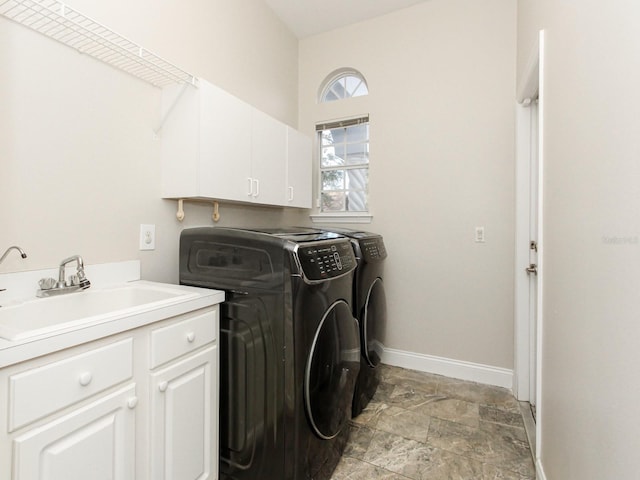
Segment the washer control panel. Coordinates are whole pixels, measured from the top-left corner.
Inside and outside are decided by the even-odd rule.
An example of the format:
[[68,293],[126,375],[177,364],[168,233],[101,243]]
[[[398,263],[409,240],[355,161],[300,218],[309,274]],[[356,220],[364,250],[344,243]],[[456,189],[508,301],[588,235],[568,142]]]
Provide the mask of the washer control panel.
[[354,269],[356,265],[356,260],[350,243],[347,239],[343,241],[299,244],[298,251],[298,257],[305,276],[308,280],[315,281],[320,281],[343,275]]
[[381,261],[387,257],[387,253],[382,237],[374,237],[372,238],[360,239],[359,242],[362,253],[364,260],[368,262],[377,261]]

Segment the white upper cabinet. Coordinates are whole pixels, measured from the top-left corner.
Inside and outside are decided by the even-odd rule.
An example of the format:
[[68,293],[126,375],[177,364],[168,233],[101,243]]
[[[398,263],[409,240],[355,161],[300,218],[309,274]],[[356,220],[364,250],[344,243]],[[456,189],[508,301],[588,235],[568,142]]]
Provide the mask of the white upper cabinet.
[[307,208],[311,208],[312,204],[312,173],[311,156],[312,154],[311,139],[291,127],[287,127],[287,188],[286,197],[287,205],[292,207]]
[[[201,198],[282,206],[304,206],[291,201],[291,189],[289,184],[288,161],[291,139],[300,134],[286,125],[202,79],[199,88],[173,86],[163,89],[163,116],[165,120],[161,131],[162,181],[162,197],[167,198]],[[298,189],[302,192],[311,189],[311,149],[304,154],[297,141],[293,143],[296,151],[296,171],[292,178],[296,179],[293,191],[295,197]]]
[[195,175],[198,189],[189,196],[246,201],[246,179],[251,171],[251,131],[252,107],[224,91],[206,82],[202,82],[199,91],[203,102],[196,106],[200,108],[200,124],[194,128],[199,137],[198,141],[200,150],[197,162]]
[[262,204],[283,205],[285,200],[287,137],[287,126],[257,109],[253,109],[252,113],[251,136],[251,179],[252,187],[250,192],[253,201]]
[[173,86],[163,89],[163,115],[167,116],[161,132],[162,180],[162,196],[166,198],[213,198],[247,202],[247,182],[251,169],[251,129],[252,107],[207,82],[201,81],[199,88]]

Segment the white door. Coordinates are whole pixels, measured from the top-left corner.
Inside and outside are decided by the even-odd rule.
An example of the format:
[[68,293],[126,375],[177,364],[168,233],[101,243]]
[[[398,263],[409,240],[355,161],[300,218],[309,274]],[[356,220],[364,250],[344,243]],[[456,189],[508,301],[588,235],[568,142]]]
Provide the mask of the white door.
[[529,398],[529,402],[533,407],[532,411],[535,416],[537,365],[537,326],[539,278],[538,274],[539,218],[538,211],[540,187],[539,182],[538,128],[538,100],[537,98],[529,104],[530,124],[530,149],[529,164],[530,168],[529,209],[529,265],[525,269],[529,279]]
[[35,428],[14,439],[14,480],[135,480],[135,408],[137,401],[134,384],[97,400],[65,416]]
[[533,52],[518,90],[518,103],[516,107],[517,130],[516,191],[516,213],[515,304],[515,361],[513,390],[518,400],[528,402],[535,407],[540,393],[539,356],[542,325],[542,296],[543,268],[542,202],[543,128],[543,55],[544,35],[541,31],[538,45]]
[[152,374],[152,404],[151,427],[152,454],[151,465],[153,480],[204,480],[217,478],[217,428],[214,415],[217,410],[216,369],[217,349],[213,346],[188,357],[164,369]]

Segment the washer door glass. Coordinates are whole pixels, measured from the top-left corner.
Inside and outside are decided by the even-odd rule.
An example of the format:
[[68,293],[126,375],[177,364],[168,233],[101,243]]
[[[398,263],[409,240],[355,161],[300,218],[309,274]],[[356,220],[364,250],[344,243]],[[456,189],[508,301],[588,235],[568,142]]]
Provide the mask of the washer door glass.
[[364,343],[363,350],[367,363],[372,367],[376,367],[380,363],[383,350],[382,340],[385,332],[387,316],[386,299],[383,283],[379,277],[369,287],[362,317],[362,326]]
[[338,435],[350,417],[355,383],[360,365],[360,351],[358,325],[352,314],[350,307],[345,301],[340,300],[331,305],[324,315],[316,332],[306,367],[304,387],[305,391],[305,401],[308,418],[314,431],[320,438],[330,439]]

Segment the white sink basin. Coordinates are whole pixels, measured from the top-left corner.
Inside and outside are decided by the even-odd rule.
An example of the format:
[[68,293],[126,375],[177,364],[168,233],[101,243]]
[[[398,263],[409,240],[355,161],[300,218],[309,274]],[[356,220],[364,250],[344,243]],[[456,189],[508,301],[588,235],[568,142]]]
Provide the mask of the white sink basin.
[[176,288],[158,286],[141,283],[132,283],[117,287],[100,289],[91,289],[53,297],[34,299],[0,308],[0,337],[10,340],[21,340],[42,335],[57,333],[117,319],[184,301],[199,295]]

